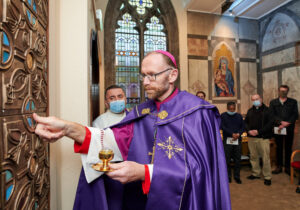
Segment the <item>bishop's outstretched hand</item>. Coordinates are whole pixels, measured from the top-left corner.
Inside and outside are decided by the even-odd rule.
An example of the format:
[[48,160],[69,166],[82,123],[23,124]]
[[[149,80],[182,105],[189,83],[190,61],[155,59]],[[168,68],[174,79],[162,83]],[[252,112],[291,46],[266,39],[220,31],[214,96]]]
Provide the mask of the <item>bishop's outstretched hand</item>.
[[35,133],[40,136],[40,138],[51,143],[56,141],[64,136],[70,137],[72,139],[81,144],[84,140],[85,134],[85,127],[77,123],[72,122],[63,120],[53,116],[48,117],[44,117],[40,116],[35,113],[33,115],[34,120],[37,122],[36,130],[35,128]]

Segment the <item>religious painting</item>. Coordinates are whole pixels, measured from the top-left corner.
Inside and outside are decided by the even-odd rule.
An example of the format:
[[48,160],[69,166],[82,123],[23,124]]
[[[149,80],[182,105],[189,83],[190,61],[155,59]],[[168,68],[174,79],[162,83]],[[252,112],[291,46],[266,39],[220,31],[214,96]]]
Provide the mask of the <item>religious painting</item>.
[[213,78],[212,84],[213,88],[213,99],[219,99],[223,100],[230,99],[236,99],[236,86],[235,61],[232,54],[233,54],[231,49],[224,43],[218,45],[214,51],[213,56],[213,75],[212,80]]
[[300,34],[297,24],[293,19],[293,18],[283,13],[278,13],[273,17],[271,21],[268,25],[265,32],[263,39],[262,46],[262,52],[282,46],[286,45],[286,44],[298,41]]

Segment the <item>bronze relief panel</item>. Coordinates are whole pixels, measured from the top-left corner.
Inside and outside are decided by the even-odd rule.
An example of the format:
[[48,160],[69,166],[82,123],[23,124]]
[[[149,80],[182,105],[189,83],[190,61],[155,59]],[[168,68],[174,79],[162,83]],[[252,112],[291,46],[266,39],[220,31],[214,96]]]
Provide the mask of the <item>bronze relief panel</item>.
[[1,197],[0,204],[0,209],[49,209],[49,194],[50,190],[49,169],[49,145],[40,140],[34,133],[36,123],[32,117],[33,111],[45,116],[47,114],[48,102],[48,0],[11,0],[9,1],[1,1],[0,6],[0,138],[0,171],[1,175],[0,184]]

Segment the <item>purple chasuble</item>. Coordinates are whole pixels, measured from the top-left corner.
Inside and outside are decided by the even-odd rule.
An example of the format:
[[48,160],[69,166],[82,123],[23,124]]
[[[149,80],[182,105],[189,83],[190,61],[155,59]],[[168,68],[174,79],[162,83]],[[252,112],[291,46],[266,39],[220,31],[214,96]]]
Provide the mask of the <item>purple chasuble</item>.
[[150,189],[148,196],[143,195],[140,181],[122,185],[104,176],[99,178],[90,184],[86,183],[84,173],[81,173],[77,191],[74,209],[125,209],[140,210],[145,209],[149,210],[160,209],[175,210],[179,209],[188,210],[223,210],[231,209],[227,172],[222,142],[219,129],[220,117],[217,108],[201,99],[184,91],[180,91],[174,98],[167,102],[162,104],[158,113],[154,101],[150,100],[136,107],[118,124],[113,127],[117,127],[134,122],[133,137],[129,148],[127,160],[134,161],[143,164],[147,164],[151,163],[153,151],[153,146],[155,145],[153,162],[154,166]]

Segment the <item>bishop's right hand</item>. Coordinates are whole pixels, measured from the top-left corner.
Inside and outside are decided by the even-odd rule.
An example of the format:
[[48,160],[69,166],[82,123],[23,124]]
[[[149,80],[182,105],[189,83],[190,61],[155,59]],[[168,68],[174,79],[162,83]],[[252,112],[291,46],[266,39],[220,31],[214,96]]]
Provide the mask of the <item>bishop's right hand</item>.
[[62,137],[66,135],[66,121],[60,119],[52,116],[50,117],[42,117],[38,115],[35,113],[33,113],[33,117],[37,124],[35,131],[36,134],[39,135],[40,138],[51,143],[56,141]]

